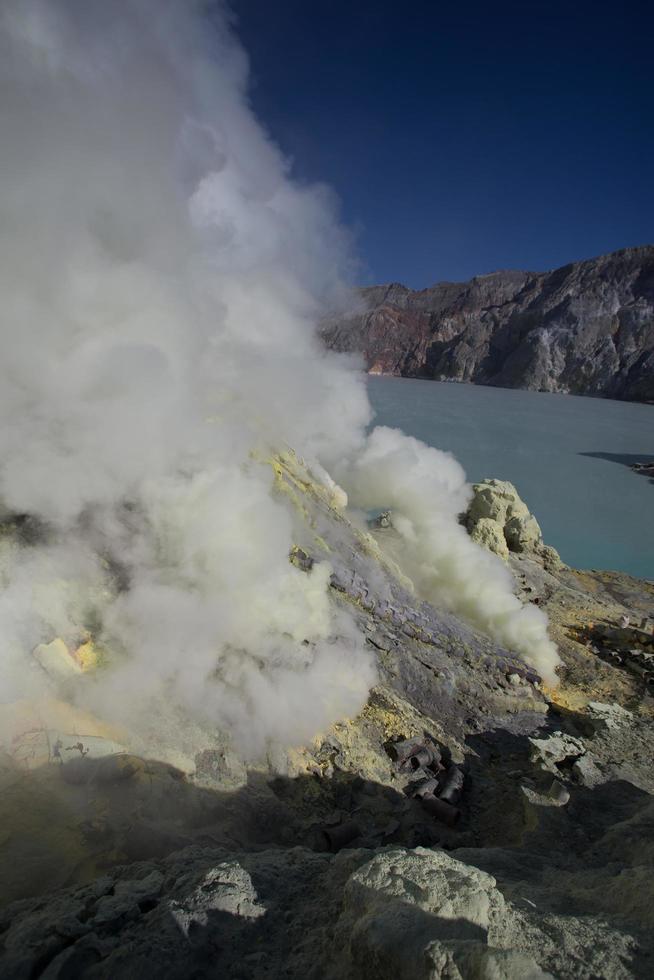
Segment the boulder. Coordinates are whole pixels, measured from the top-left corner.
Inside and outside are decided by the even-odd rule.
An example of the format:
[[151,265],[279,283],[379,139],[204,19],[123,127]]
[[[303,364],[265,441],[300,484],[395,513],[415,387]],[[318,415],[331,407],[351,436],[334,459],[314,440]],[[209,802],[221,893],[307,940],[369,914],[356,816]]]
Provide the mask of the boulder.
[[473,497],[465,514],[462,519],[472,539],[477,543],[506,560],[511,553],[535,557],[549,570],[561,568],[563,564],[555,549],[544,544],[542,532],[537,520],[531,513],[512,483],[495,479],[487,479],[473,486]]
[[539,525],[534,516],[529,514],[525,516],[514,516],[509,519],[504,526],[504,536],[509,549],[515,553],[535,552],[543,545],[542,533]]
[[228,860],[208,870],[197,886],[184,897],[169,902],[168,906],[170,914],[184,936],[188,937],[193,928],[206,927],[218,913],[225,913],[242,919],[253,920],[264,915],[267,909],[259,902],[250,874],[235,860]]
[[448,931],[452,934],[455,930],[461,938],[471,938],[488,929],[491,914],[504,912],[504,900],[490,875],[455,859],[444,851],[418,847],[411,851],[401,848],[390,848],[381,852],[352,875],[345,888],[345,905],[348,912],[357,918],[371,915],[396,903],[413,906],[438,919],[450,923]]
[[586,748],[584,744],[580,739],[560,731],[556,731],[544,738],[528,738],[531,745],[530,757],[532,761],[543,769],[556,775],[560,775],[559,763],[564,763],[569,759],[577,759],[585,754]]
[[357,870],[346,883],[344,911],[339,927],[349,934],[349,950],[354,976],[373,980],[425,980],[503,977],[507,980],[540,980],[549,976],[527,952],[512,948],[496,948],[507,941],[503,929],[496,929],[496,923],[513,920],[513,910],[507,905],[492,876],[441,851],[418,847],[413,850],[386,849]]
[[509,551],[503,531],[502,526],[492,519],[487,517],[483,517],[478,520],[471,530],[470,535],[473,541],[502,558],[504,560],[508,560],[509,555]]
[[473,485],[474,496],[468,510],[468,516],[473,523],[482,518],[489,518],[503,527],[511,517],[525,517],[529,516],[528,508],[520,498],[514,485],[508,481],[504,481],[496,479],[486,479],[482,482]]

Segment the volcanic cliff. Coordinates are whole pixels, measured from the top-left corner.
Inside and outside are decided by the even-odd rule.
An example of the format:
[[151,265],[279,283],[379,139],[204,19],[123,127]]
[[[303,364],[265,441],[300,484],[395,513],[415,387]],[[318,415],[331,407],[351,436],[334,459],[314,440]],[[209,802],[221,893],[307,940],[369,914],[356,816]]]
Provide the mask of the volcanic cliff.
[[625,249],[543,273],[502,271],[476,277],[465,283],[442,282],[418,292],[396,283],[360,289],[364,310],[326,321],[321,332],[325,343],[333,350],[362,353],[368,370],[375,373],[609,397],[619,399],[649,401],[654,399],[654,245]]

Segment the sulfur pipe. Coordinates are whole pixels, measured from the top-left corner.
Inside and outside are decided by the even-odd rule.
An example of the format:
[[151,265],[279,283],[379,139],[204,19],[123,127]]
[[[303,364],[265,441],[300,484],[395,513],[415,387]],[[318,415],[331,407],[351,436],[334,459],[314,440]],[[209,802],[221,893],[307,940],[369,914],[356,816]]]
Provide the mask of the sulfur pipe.
[[353,821],[349,821],[335,827],[323,828],[322,832],[327,840],[330,850],[334,852],[339,850],[359,836],[361,832],[359,826]]
[[421,801],[425,809],[433,816],[448,826],[453,827],[457,824],[460,818],[461,814],[459,809],[440,799],[434,796],[424,796]]
[[439,793],[439,798],[450,804],[456,804],[460,798],[464,782],[464,776],[462,771],[456,766],[452,765],[448,770]]

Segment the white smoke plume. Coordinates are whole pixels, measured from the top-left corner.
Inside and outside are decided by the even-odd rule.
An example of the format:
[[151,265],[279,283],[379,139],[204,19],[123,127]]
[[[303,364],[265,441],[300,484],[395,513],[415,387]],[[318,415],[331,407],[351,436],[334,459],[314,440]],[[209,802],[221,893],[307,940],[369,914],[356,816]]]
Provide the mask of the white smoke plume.
[[386,538],[386,545],[425,598],[445,606],[480,628],[507,647],[519,653],[551,685],[558,683],[555,668],[560,661],[555,646],[547,636],[547,620],[543,612],[531,606],[524,606],[514,594],[511,574],[502,561],[473,542],[458,521],[458,515],[465,511],[471,497],[471,491],[462,468],[451,455],[429,447],[397,430],[379,426],[371,432],[364,450],[337,473],[348,492],[350,503],[370,509],[393,507],[393,524],[399,533],[399,540]]
[[428,590],[534,659],[546,640],[542,621],[514,600],[505,574],[456,527],[455,503],[466,496],[459,467],[410,440],[377,432],[364,444],[370,412],[362,376],[346,361],[321,349],[315,328],[321,314],[340,300],[349,270],[349,248],[327,189],[293,184],[285,160],[256,121],[247,102],[247,62],[222,7],[178,0],[4,0],[0,13],[0,332],[3,354],[0,366],[0,500],[7,514],[28,514],[39,522],[38,544],[22,549],[0,538],[0,698],[7,700],[38,695],[45,682],[29,655],[36,644],[91,631],[116,655],[84,690],[85,705],[141,731],[169,724],[172,739],[180,712],[206,727],[230,731],[244,756],[254,757],[270,741],[299,742],[362,705],[375,672],[352,623],[335,615],[328,596],[329,566],[318,564],[308,576],[288,563],[295,517],[271,492],[272,471],[259,460],[288,444],[331,471],[340,459],[354,460],[347,477],[359,501],[381,499],[406,515],[404,561]]
[[[328,600],[328,566],[303,574],[287,561],[294,540],[293,515],[271,495],[272,469],[259,460],[288,443],[309,457],[332,458],[354,447],[370,415],[364,385],[353,369],[321,350],[314,330],[324,302],[336,299],[349,250],[326,189],[299,187],[288,179],[286,162],[251,115],[246,96],[247,62],[220,12],[204,17],[198,4],[165,0],[8,0],[2,7],[0,66],[2,157],[0,180],[0,319],[4,354],[0,371],[0,498],[9,512],[37,516],[47,527],[48,544],[28,549],[4,548],[0,605],[0,681],[3,699],[35,694],[42,682],[40,672],[27,669],[34,644],[77,634],[90,621],[99,623],[107,646],[123,655],[84,692],[87,703],[132,727],[158,703],[178,705],[209,726],[231,731],[245,754],[260,752],[268,739],[299,742],[362,705],[375,672],[351,625],[336,622]],[[116,566],[130,588],[115,592]]]

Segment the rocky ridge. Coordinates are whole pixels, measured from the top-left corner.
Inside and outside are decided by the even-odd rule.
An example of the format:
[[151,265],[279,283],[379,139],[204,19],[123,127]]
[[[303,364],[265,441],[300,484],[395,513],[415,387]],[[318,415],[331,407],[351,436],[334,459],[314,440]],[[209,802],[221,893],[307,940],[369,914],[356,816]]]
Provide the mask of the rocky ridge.
[[519,496],[515,487],[508,481],[489,479],[472,486],[474,495],[464,518],[465,525],[473,541],[507,561],[510,554],[528,554],[542,561],[546,566],[561,567],[562,563],[557,551],[544,543],[540,525]]
[[[332,602],[350,612],[377,661],[379,680],[358,718],[345,719],[307,745],[245,767],[235,747],[223,744],[197,758],[195,772],[186,776],[168,763],[138,758],[112,740],[99,721],[74,736],[83,748],[63,761],[51,753],[27,766],[26,742],[34,746],[34,725],[8,745],[0,765],[0,882],[0,977],[13,978],[233,977],[238,978],[441,978],[626,978],[651,976],[654,842],[653,699],[642,678],[597,656],[579,631],[585,623],[654,615],[654,587],[622,575],[577,572],[551,560],[536,534],[508,536],[515,547],[506,557],[522,598],[546,608],[563,661],[561,690],[550,693],[521,661],[454,617],[416,598],[408,582],[383,553],[388,521],[372,531],[353,521],[301,462],[289,453],[273,460],[277,491],[304,514],[304,529],[290,560],[305,571],[329,555]],[[405,738],[434,747],[446,765],[464,773],[459,823],[452,827],[434,818],[415,792],[416,770],[398,765],[393,746]],[[488,480],[483,498],[504,529],[514,516],[533,531],[526,506],[501,486],[498,506],[489,501]],[[81,720],[58,702],[57,730],[80,730]],[[60,689],[53,673],[53,702]],[[44,745],[54,744],[50,727]]]
[[397,283],[360,289],[364,310],[324,322],[322,340],[333,350],[361,353],[370,373],[590,395],[641,401],[654,401],[654,245],[626,249],[543,273],[504,271],[476,277],[465,283],[441,283],[417,292]]

